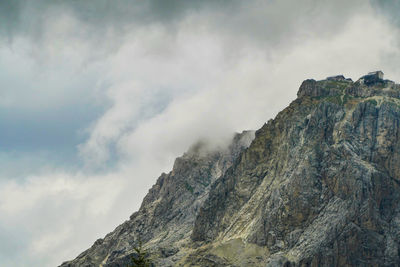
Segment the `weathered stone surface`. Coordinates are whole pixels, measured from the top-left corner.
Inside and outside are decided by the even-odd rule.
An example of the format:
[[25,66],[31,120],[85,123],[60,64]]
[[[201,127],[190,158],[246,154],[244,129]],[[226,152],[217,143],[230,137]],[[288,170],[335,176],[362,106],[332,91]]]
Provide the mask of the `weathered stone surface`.
[[[386,90],[377,86],[373,91],[361,84],[344,81],[308,81],[301,86],[298,99],[256,133],[256,138],[234,167],[215,183],[197,218],[192,236],[194,241],[219,242],[240,237],[248,242],[267,247],[270,252],[269,266],[300,266],[394,266],[400,264],[398,252],[400,224],[392,223],[399,215],[400,190],[399,186],[400,146],[399,118],[400,112],[398,99],[393,97],[393,92],[398,90],[397,86]],[[366,90],[368,94],[353,94],[354,98],[346,94],[354,87],[359,91]]]
[[230,148],[224,152],[201,153],[195,146],[187,154],[176,160],[172,173],[162,175],[146,197],[139,211],[104,239],[96,241],[93,247],[65,266],[98,266],[102,261],[104,266],[119,266],[131,253],[132,244],[140,237],[153,254],[157,266],[386,266],[400,266],[400,86],[380,78],[376,81],[356,82],[340,77],[323,81],[307,80],[300,87],[297,99],[255,133],[255,137],[249,147],[238,141],[245,136],[251,141],[250,134],[237,136]]
[[130,219],[118,227],[104,238],[97,240],[91,248],[81,254],[73,261],[64,263],[60,266],[126,266],[130,261],[130,256],[134,255],[133,246],[138,244],[140,238],[153,257],[157,266],[172,266],[176,260],[181,258],[183,253],[182,248],[187,245],[193,226],[194,221],[199,209],[206,198],[210,187],[232,164],[241,152],[248,147],[254,136],[254,131],[246,131],[234,136],[230,145],[226,148],[211,148],[204,142],[200,142],[192,146],[187,153],[176,159],[172,171],[167,174],[163,173],[145,197],[139,211],[131,215]]
[[344,81],[347,79],[342,75],[337,75],[335,76],[331,76],[326,79],[329,81]]

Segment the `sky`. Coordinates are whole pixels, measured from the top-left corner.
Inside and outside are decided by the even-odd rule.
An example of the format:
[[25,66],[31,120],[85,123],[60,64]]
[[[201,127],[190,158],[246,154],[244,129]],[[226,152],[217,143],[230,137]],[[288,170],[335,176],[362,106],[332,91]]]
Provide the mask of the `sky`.
[[142,199],[160,174],[171,170],[174,160],[198,140],[206,140],[213,146],[224,146],[234,132],[259,128],[296,98],[296,93],[302,81],[309,78],[323,79],[328,76],[342,74],[355,80],[370,71],[383,70],[386,78],[400,82],[400,3],[396,0],[228,0],[149,0],[145,1],[111,0],[84,1],[72,0],[1,0],[0,5],[0,266],[56,266],[76,256],[128,218],[140,205]]

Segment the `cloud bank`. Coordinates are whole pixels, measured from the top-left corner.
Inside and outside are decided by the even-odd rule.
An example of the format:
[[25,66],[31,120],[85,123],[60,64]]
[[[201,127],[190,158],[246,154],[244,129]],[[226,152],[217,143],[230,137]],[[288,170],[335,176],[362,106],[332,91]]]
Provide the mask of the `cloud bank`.
[[169,172],[174,159],[200,138],[217,145],[224,144],[234,132],[258,128],[294,99],[301,81],[308,78],[322,79],[333,74],[343,74],[354,79],[372,70],[382,69],[390,79],[400,82],[400,71],[398,64],[400,58],[398,22],[392,13],[399,6],[394,2],[352,0],[348,1],[318,1],[314,0],[288,1],[154,1],[28,1],[19,0],[0,2],[0,93],[0,261],[4,266],[54,266],[75,256],[129,217],[139,206],[142,199],[161,172]]

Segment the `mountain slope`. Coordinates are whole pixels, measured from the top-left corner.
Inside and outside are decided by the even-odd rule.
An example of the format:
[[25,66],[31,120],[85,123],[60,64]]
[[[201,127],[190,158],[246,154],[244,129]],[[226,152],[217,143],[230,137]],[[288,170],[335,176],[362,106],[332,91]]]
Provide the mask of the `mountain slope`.
[[229,240],[238,239],[267,248],[270,254],[267,266],[397,266],[400,262],[399,258],[400,216],[398,204],[400,200],[399,175],[400,158],[399,125],[400,112],[399,87],[388,81],[379,80],[367,86],[361,80],[355,83],[342,79],[317,82],[313,80],[305,81],[300,88],[297,99],[274,119],[257,131],[255,140],[242,156],[238,164],[214,185],[196,220],[192,236],[195,241],[206,241],[216,243],[223,243]]
[[[175,163],[174,170],[168,175],[162,175],[146,197],[139,212],[109,235],[73,261],[62,266],[97,266],[101,262],[106,266],[121,266],[131,253],[129,249],[139,236],[145,241],[145,246],[153,253],[156,266],[400,266],[400,134],[399,129],[400,107],[400,86],[388,80],[383,80],[380,73],[371,73],[354,82],[341,76],[331,77],[323,81],[305,80],[301,86],[296,100],[256,132],[255,137],[247,149],[245,144],[233,152],[223,153],[229,160],[225,161],[224,157],[207,154],[207,160],[199,160],[201,168],[187,155]],[[202,187],[204,177],[209,177]],[[213,174],[212,169],[220,170]]]
[[138,245],[139,240],[144,243],[146,248],[151,251],[157,265],[164,266],[172,265],[176,258],[181,258],[184,252],[183,248],[190,240],[190,236],[194,221],[201,205],[207,197],[211,185],[229,168],[240,153],[248,146],[254,137],[254,131],[245,131],[234,136],[230,145],[226,148],[210,148],[206,142],[199,142],[191,147],[187,153],[176,159],[172,171],[167,174],[163,173],[144,199],[139,211],[131,215],[130,219],[118,227],[104,238],[96,241],[92,247],[78,256],[75,260],[64,263],[60,266],[126,266],[130,261],[130,257],[134,252],[133,247]]

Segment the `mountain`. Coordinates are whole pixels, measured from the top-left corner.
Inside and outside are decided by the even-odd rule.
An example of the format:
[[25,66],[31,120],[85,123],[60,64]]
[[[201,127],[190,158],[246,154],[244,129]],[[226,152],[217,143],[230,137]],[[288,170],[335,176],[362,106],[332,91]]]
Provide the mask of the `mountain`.
[[171,266],[186,253],[186,248],[191,242],[190,236],[196,216],[208,195],[212,184],[225,173],[244,149],[248,147],[254,137],[254,131],[245,131],[240,134],[235,134],[229,145],[224,148],[212,148],[204,141],[200,141],[192,146],[183,156],[176,159],[172,170],[169,174],[162,173],[156,183],[149,191],[143,201],[139,211],[131,215],[129,220],[120,225],[103,239],[98,239],[91,248],[84,252],[71,262],[64,263],[60,266],[126,266],[130,261],[131,255],[134,251],[133,247],[138,245],[139,241],[144,243],[158,259],[156,263],[160,266]]
[[321,81],[307,80],[303,82],[294,101],[284,110],[254,133],[250,131],[235,135],[229,147],[224,149],[209,149],[205,143],[196,144],[185,154],[176,160],[172,171],[168,174],[162,174],[145,198],[139,211],[103,239],[97,240],[92,247],[72,261],[64,263],[60,266],[126,266],[134,252],[133,248],[141,240],[157,266],[400,266],[400,85],[388,80],[383,80],[383,72],[374,72],[364,76],[355,82],[342,76],[334,76]]

